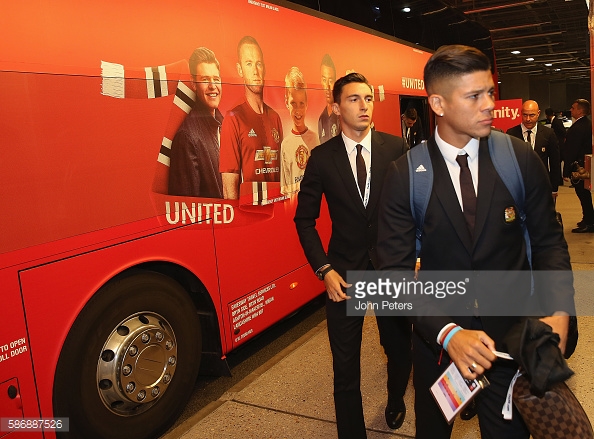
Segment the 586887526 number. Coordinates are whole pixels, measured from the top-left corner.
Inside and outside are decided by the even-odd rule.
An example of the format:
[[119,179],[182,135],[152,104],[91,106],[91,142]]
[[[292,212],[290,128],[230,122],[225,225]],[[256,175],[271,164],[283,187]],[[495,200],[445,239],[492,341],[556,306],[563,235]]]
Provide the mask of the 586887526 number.
[[28,431],[32,432],[50,430],[62,432],[69,432],[69,418],[53,418],[49,419],[39,418],[0,418],[0,432],[23,431]]

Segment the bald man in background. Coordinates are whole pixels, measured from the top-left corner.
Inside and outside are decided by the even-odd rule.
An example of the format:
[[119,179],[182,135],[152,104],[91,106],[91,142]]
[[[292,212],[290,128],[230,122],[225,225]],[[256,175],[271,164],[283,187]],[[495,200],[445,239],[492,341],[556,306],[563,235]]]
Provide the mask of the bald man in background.
[[561,179],[560,157],[558,141],[554,131],[550,128],[538,123],[540,114],[540,110],[537,102],[533,100],[528,100],[523,103],[522,110],[522,123],[508,130],[507,134],[523,140],[530,144],[532,148],[539,156],[548,172],[552,190],[553,197],[557,196],[558,187]]

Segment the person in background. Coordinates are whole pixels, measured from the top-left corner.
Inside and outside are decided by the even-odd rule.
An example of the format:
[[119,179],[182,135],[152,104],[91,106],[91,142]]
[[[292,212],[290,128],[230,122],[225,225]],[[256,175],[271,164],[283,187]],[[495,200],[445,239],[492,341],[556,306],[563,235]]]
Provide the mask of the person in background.
[[401,116],[402,134],[403,139],[405,140],[409,148],[411,148],[420,143],[424,140],[424,138],[420,121],[418,118],[417,110],[411,107],[406,110]]
[[[577,162],[580,166],[584,166],[584,156],[587,154],[592,154],[592,123],[588,117],[591,109],[589,101],[582,99],[578,99],[571,105],[571,115],[574,121],[571,127],[567,130],[565,142],[565,159],[563,173],[564,178],[569,179],[572,171],[573,163]],[[581,204],[583,216],[581,221],[577,223],[577,227],[572,229],[572,233],[594,233],[594,209],[592,203],[592,198],[590,190],[584,187],[584,181],[580,180],[573,183],[576,194]]]
[[[557,116],[555,111],[551,108],[547,108],[545,111],[546,118],[548,123],[555,133],[557,137],[559,147],[560,157],[560,163],[565,161],[564,155],[565,142],[566,130],[562,120]],[[559,186],[563,185],[562,170],[562,166],[560,172],[561,176],[560,180],[558,184]]]
[[557,197],[559,182],[561,179],[561,173],[558,141],[554,131],[550,128],[538,123],[540,114],[540,110],[537,102],[533,100],[526,100],[522,106],[522,123],[507,130],[507,134],[526,141],[539,156],[548,172],[552,190],[553,197]]
[[220,170],[222,174],[223,194],[225,199],[238,199],[240,183],[253,181],[264,182],[280,182],[280,149],[283,138],[282,124],[279,115],[264,102],[264,90],[266,70],[262,51],[257,41],[252,36],[245,36],[240,41],[237,48],[238,56],[237,70],[244,83],[245,100],[227,113],[221,129]]
[[189,60],[189,66],[192,77],[192,88],[196,95],[196,100],[190,112],[182,123],[172,141],[169,180],[169,194],[183,196],[223,198],[222,182],[219,170],[219,138],[223,116],[218,109],[222,95],[222,83],[220,75],[220,65],[215,55],[209,48],[199,47],[192,54]]
[[324,54],[321,64],[321,84],[324,91],[325,92],[326,104],[318,120],[318,132],[320,143],[323,143],[339,134],[341,129],[339,117],[333,112],[333,89],[336,78],[336,69],[333,61],[329,54]]
[[293,125],[290,134],[284,138],[281,147],[281,194],[289,195],[298,191],[312,149],[319,145],[319,139],[317,133],[311,130],[306,126],[305,121],[308,106],[307,99],[307,87],[301,71],[296,67],[291,67],[285,78],[285,104],[290,114]]

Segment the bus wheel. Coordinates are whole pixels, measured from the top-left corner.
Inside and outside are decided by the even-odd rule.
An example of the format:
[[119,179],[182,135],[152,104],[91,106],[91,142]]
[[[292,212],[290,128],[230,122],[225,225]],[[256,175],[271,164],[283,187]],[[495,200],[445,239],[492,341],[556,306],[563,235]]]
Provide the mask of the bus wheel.
[[160,436],[175,420],[185,405],[193,389],[198,373],[202,343],[200,323],[193,303],[183,288],[166,276],[151,271],[112,281],[101,289],[83,309],[69,332],[59,359],[54,382],[54,417],[68,417],[70,433],[63,436],[73,438],[155,438]]

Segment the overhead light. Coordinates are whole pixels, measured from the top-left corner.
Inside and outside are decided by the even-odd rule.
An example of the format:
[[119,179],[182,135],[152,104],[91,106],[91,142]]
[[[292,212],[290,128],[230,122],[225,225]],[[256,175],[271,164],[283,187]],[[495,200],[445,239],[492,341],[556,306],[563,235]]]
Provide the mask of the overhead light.
[[554,64],[551,63],[545,63],[545,66],[550,67]]
[[534,61],[534,58],[530,57],[525,59],[527,60],[525,61]]
[[411,8],[410,7],[406,7],[401,10],[406,13],[407,13],[411,11]]
[[498,81],[498,84],[501,84],[501,81]]
[[510,53],[516,55],[517,55],[521,53],[519,50],[515,50]]
[[560,68],[556,68],[555,71],[557,72],[562,70]]

